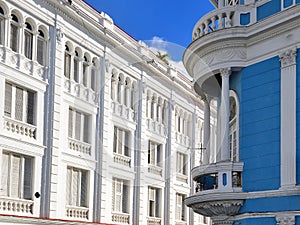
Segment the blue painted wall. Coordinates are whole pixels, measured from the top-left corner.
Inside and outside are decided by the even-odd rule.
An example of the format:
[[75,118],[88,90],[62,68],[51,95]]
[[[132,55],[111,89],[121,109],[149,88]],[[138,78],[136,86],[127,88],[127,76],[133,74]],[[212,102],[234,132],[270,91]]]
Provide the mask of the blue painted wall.
[[270,16],[276,13],[281,11],[281,0],[273,0],[271,1],[270,1],[265,4],[264,4],[257,8],[257,19],[258,21]]
[[300,119],[297,118],[300,118],[300,70],[299,66],[300,64],[300,51],[298,48],[297,53],[296,60],[297,64],[296,77],[296,98],[297,96],[296,103],[296,119],[297,117],[296,124],[296,141],[297,139],[296,148],[297,153],[296,154],[296,180],[297,184],[300,184]]
[[271,217],[267,218],[253,218],[249,219],[241,220],[235,222],[234,225],[275,225],[276,223],[276,219],[274,217]]
[[254,212],[252,213],[259,212],[269,212],[288,211],[299,210],[300,208],[300,196],[298,195],[299,196],[279,197],[262,198],[254,199],[248,199],[244,201],[244,203],[239,212],[241,215],[241,213]]
[[[280,62],[278,56],[270,59],[250,66],[242,70],[231,83],[231,88],[235,88],[238,94],[240,102],[240,161],[244,162],[243,179],[243,191],[247,192],[256,191],[272,190],[280,188]],[[236,84],[240,78],[240,85]]]
[[300,216],[296,216],[295,219],[295,223],[296,225],[300,225]]

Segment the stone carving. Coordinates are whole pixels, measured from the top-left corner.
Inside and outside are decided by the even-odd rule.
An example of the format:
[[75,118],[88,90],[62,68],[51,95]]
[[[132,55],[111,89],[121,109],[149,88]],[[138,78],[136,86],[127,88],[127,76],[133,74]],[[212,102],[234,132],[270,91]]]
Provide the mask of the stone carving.
[[231,68],[221,68],[220,71],[221,76],[228,77],[230,76],[231,72]]
[[279,55],[281,63],[282,68],[294,65],[296,64],[296,48],[292,48],[294,49],[290,49],[284,52]]
[[279,215],[276,217],[277,225],[295,225],[295,217],[291,215]]

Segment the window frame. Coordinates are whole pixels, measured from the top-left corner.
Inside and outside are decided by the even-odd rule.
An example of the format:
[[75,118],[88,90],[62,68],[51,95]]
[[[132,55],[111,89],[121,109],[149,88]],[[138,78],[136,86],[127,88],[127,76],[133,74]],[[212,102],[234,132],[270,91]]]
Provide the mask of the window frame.
[[33,29],[32,25],[28,22],[25,22],[24,33],[24,56],[29,59],[32,60],[33,58],[33,41],[34,37],[33,33]]
[[162,163],[163,155],[163,144],[161,144],[151,140],[149,140],[148,143],[148,165],[151,165],[156,166],[161,168],[163,167]]
[[[128,157],[131,157],[131,132],[128,130],[121,128],[117,126],[114,126],[114,132],[113,147],[113,151],[114,153]],[[120,140],[122,141],[119,141]]]
[[176,172],[183,175],[187,176],[188,174],[188,155],[181,152],[177,152],[176,157]]
[[[19,20],[18,16],[17,16],[13,13],[11,14],[10,27],[10,46],[11,50],[17,53],[19,52],[19,41],[20,29]],[[16,20],[13,19],[15,18]]]
[[[78,141],[90,144],[91,140],[90,134],[91,120],[91,115],[88,114],[78,110],[72,107],[69,107],[68,126],[68,137]],[[80,119],[79,123],[78,121],[79,117]]]
[[[149,186],[148,189],[148,216],[151,217],[157,218],[161,218],[161,209],[160,204],[162,200],[161,191],[161,189],[155,187]],[[153,197],[152,195],[153,192]]]
[[185,221],[186,223],[187,219],[187,211],[186,207],[184,203],[184,199],[186,198],[186,195],[180,193],[176,193],[176,204],[175,215],[175,219],[178,221]]
[[[235,116],[234,117],[230,116],[229,127],[229,146],[230,156],[230,160],[234,162],[239,162],[239,102],[237,94],[232,90],[230,90],[230,99],[234,99],[236,108],[235,112]],[[232,107],[230,101],[230,108]]]
[[[122,179],[116,178],[114,177],[112,181],[112,211],[118,213],[122,213],[129,214],[130,212],[130,188],[129,181]],[[121,190],[119,192],[117,185],[119,185]],[[117,197],[119,197],[119,203],[118,205],[118,201]]]

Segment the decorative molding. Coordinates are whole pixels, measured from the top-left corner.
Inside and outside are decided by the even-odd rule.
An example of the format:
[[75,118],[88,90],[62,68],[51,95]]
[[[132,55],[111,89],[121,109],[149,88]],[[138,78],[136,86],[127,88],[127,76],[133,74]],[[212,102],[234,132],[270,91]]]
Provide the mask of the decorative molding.
[[276,216],[277,225],[295,225],[295,216],[291,215],[280,215]]
[[281,63],[282,68],[294,65],[296,64],[296,55],[297,49],[295,48],[291,48],[293,49],[290,49],[284,52],[279,55]]
[[228,78],[230,76],[231,72],[231,68],[221,68],[220,71],[220,75],[223,77]]
[[56,38],[59,44],[61,44],[62,40],[64,36],[64,34],[61,28],[58,28],[56,31]]

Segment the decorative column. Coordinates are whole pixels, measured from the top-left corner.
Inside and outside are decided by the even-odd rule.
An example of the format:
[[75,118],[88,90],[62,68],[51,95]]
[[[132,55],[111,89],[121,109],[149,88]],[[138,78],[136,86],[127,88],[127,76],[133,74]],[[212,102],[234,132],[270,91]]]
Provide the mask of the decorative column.
[[162,109],[161,111],[162,107],[162,100],[160,99],[158,100],[157,111],[157,122],[161,123],[162,119],[161,121],[162,115]]
[[152,103],[153,108],[152,111],[153,109],[152,113],[153,111],[153,119],[152,117],[153,121],[156,121],[157,115],[157,100],[155,96],[153,96],[153,100],[152,98],[153,104]]
[[231,69],[229,68],[225,68],[220,70],[220,72],[222,79],[221,108],[221,136],[218,138],[221,138],[220,142],[221,144],[221,161],[226,161],[230,160],[229,136],[229,117],[230,113],[229,106],[229,77],[231,73]]
[[296,183],[296,48],[288,50],[280,55],[281,67],[281,118],[281,150],[280,154],[281,158],[281,189],[291,188],[295,187]]
[[116,101],[116,78],[114,74],[111,79],[112,79],[111,82],[111,99],[114,101]]
[[202,160],[203,164],[207,164],[211,162],[209,162],[210,152],[210,144],[209,146],[210,140],[210,98],[206,96],[202,96],[202,99],[204,103],[204,123],[203,140],[204,148],[202,154],[203,158]]
[[132,106],[130,104],[130,98],[131,100],[130,96],[131,94],[130,85],[129,84],[125,84],[125,103],[124,104],[128,107]]

